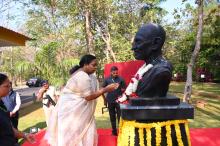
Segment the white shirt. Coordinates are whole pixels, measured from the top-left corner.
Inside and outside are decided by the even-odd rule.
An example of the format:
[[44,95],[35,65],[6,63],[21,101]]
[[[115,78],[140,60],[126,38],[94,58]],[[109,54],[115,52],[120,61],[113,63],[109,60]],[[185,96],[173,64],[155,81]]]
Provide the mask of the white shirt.
[[9,112],[15,113],[19,110],[21,105],[21,101],[20,96],[18,92],[14,91],[16,93],[15,102],[15,106],[11,111],[11,104],[13,103],[10,103],[11,101],[10,97],[9,96],[8,94],[7,96],[2,98],[2,100],[4,103],[4,104]]
[[43,99],[47,96],[45,95],[49,95],[56,103],[56,99],[55,95],[56,97],[56,92],[55,87],[51,86],[49,86],[49,87],[45,93],[43,94],[43,98],[42,102],[43,104],[47,104],[48,100],[49,99]]

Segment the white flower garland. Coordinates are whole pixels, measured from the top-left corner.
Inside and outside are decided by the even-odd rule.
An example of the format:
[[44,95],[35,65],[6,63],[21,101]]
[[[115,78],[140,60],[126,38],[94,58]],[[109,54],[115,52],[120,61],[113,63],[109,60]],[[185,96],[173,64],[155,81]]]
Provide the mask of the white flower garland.
[[133,78],[131,78],[131,80],[128,86],[125,91],[121,97],[117,99],[117,101],[122,102],[126,101],[128,96],[129,96],[133,93],[136,92],[138,84],[138,83],[142,78],[144,74],[145,73],[150,70],[153,66],[152,64],[145,65],[147,64],[145,62],[144,66],[143,64],[141,68],[139,68],[139,69]]

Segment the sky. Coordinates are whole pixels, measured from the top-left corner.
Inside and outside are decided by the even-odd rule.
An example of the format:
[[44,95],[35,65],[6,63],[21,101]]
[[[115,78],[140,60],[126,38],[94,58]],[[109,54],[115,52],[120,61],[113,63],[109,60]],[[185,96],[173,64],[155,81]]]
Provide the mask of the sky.
[[[22,4],[15,2],[14,2],[8,6],[7,4],[7,6],[8,10],[6,11],[1,12],[2,8],[3,9],[2,7],[5,7],[6,2],[4,0],[0,0],[0,26],[5,26],[3,27],[9,28],[15,31],[19,31],[22,27],[24,23],[26,18],[25,15],[25,14],[27,11],[22,5]],[[23,0],[26,1],[28,0]],[[7,19],[8,18],[10,19]]]
[[[25,8],[20,4],[16,3],[14,4],[12,4],[10,9],[9,10],[2,13],[0,12],[0,26],[3,26],[11,29],[18,32],[22,32],[22,27],[25,22],[26,17],[25,16],[26,11],[27,13],[27,9],[23,9]],[[174,19],[172,13],[174,10],[174,8],[183,8],[185,4],[182,4],[182,0],[167,0],[167,1],[162,3],[160,6],[169,12],[167,16],[164,18],[168,20],[168,22],[172,22]],[[194,0],[188,0],[187,3],[188,1],[191,5],[195,6],[194,2],[196,1]],[[0,9],[4,1],[5,0],[0,0]],[[12,19],[7,20],[8,17]],[[15,15],[17,17],[11,17]],[[23,1],[27,1],[29,0],[25,0]]]
[[186,3],[191,3],[189,4],[195,7],[196,6],[195,1],[196,0],[189,0],[183,4],[182,1],[183,0],[168,0],[165,2],[161,3],[161,4],[160,6],[166,10],[167,12],[168,10],[168,15],[164,18],[168,20],[168,22],[172,22],[174,19],[172,14],[175,8],[184,8]]
[[[165,2],[161,3],[161,7],[165,8],[167,11],[171,12],[175,9],[174,8],[180,7],[178,8],[183,7],[184,7],[185,4],[182,4],[182,0],[168,0]],[[188,0],[187,2],[191,4],[191,5],[195,5],[195,0]]]

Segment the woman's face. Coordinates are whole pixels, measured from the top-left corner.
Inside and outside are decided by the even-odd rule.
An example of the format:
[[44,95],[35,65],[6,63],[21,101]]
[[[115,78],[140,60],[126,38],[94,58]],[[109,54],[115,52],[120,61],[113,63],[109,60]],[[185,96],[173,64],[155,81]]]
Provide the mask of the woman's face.
[[97,60],[95,59],[93,60],[88,64],[85,65],[86,71],[88,74],[91,74],[95,72],[97,68]]
[[1,98],[8,95],[11,88],[10,82],[9,79],[6,79],[0,86],[0,98]]

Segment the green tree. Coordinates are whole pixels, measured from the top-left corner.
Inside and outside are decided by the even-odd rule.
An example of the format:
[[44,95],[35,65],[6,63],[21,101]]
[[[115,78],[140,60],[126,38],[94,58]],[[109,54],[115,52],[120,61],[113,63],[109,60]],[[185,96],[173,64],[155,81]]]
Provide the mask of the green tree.
[[[203,14],[204,16],[203,9],[204,1],[202,0],[196,0],[196,2],[198,5],[198,13],[199,19],[197,24],[198,26],[196,38],[195,48],[194,49],[191,57],[190,62],[187,66],[188,66],[187,73],[187,79],[184,92],[184,96],[183,101],[188,102],[189,102],[190,98],[191,98],[192,88],[192,78],[193,66],[195,65],[197,57],[199,56],[199,52],[201,47],[202,34],[203,30]],[[208,3],[207,1],[204,2]],[[203,60],[202,60],[203,62],[205,61]],[[208,52],[210,51],[205,51]]]

